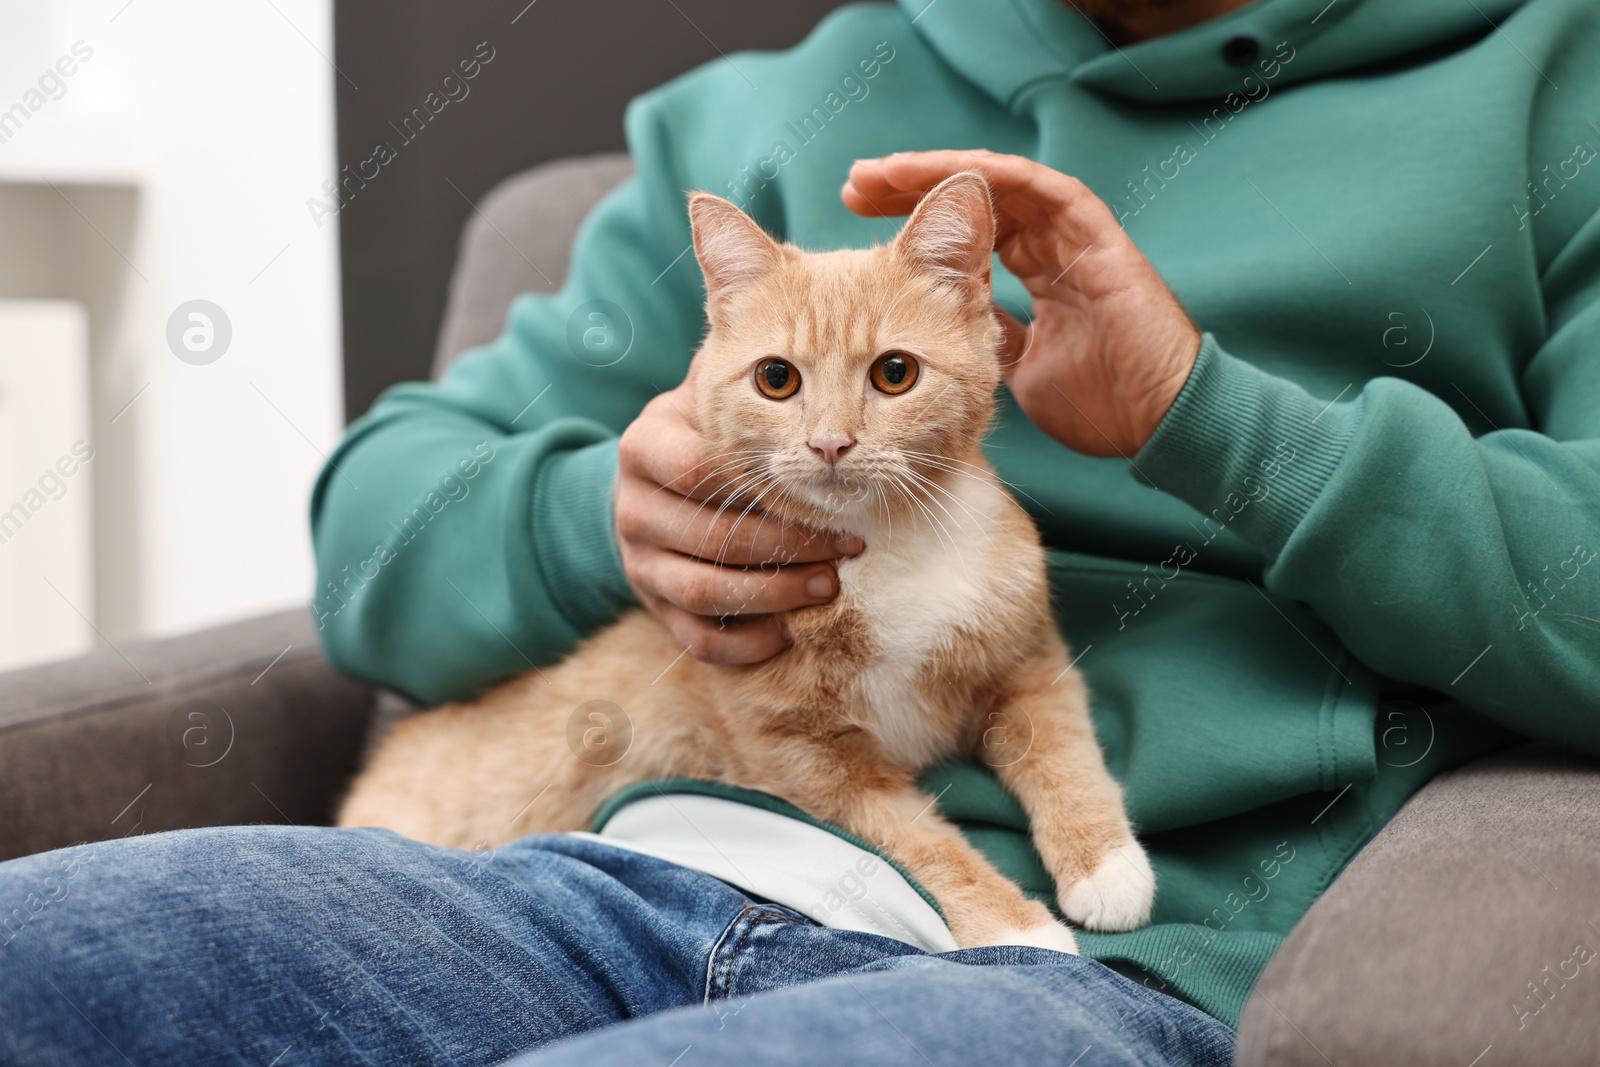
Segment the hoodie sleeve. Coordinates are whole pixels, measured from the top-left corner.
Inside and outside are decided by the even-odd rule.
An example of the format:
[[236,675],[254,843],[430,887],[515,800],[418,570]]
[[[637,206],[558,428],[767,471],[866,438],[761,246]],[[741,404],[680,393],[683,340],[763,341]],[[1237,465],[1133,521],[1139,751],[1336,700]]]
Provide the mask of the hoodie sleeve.
[[1466,392],[1440,396],[1392,376],[1373,379],[1358,394],[1329,402],[1229,354],[1208,334],[1187,384],[1156,433],[1134,459],[1135,476],[1207,513],[1226,508],[1233,528],[1268,555],[1263,581],[1269,592],[1306,603],[1335,630],[1356,657],[1381,674],[1448,694],[1522,734],[1600,754],[1600,221],[1591,217],[1542,275],[1548,325],[1543,344],[1521,371],[1519,388],[1533,428],[1496,426]]
[[614,542],[611,507],[617,437],[653,395],[682,381],[702,328],[700,275],[695,267],[681,188],[648,96],[631,107],[626,125],[638,175],[605,199],[580,230],[568,279],[558,294],[519,297],[498,340],[463,356],[439,384],[409,383],[388,390],[349,430],[315,485],[311,517],[319,580],[312,606],[328,658],[344,672],[389,686],[428,704],[469,696],[502,678],[554,660],[634,602]]

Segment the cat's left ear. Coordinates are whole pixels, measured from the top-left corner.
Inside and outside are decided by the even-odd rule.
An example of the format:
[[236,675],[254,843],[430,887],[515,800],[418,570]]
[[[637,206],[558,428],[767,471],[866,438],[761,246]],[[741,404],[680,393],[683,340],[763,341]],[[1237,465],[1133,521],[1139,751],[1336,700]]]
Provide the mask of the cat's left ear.
[[962,171],[943,180],[924,196],[895,240],[896,250],[923,269],[960,288],[965,294],[987,307],[989,300],[991,261],[995,238],[995,223],[988,182],[978,171]]
[[715,320],[723,302],[732,294],[760,278],[777,264],[780,257],[779,246],[751,218],[731,202],[709,193],[697,192],[690,196],[689,210],[694,248],[705,279],[708,311]]

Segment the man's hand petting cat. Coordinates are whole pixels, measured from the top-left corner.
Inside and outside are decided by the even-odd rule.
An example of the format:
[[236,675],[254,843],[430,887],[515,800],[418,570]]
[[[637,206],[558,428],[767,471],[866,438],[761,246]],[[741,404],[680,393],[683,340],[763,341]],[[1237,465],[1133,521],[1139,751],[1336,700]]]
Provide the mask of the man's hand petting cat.
[[907,215],[927,191],[954,173],[980,171],[991,185],[998,224],[996,250],[1003,265],[1021,280],[1033,299],[1033,322],[1025,327],[998,307],[995,312],[1007,331],[1002,353],[1004,379],[1032,422],[1068,447],[1089,455],[1130,457],[1148,441],[1176,398],[1193,367],[1201,336],[1173,293],[1119,225],[1110,209],[1079,180],[1027,159],[977,150],[902,153],[855,163],[841,194],[847,208],[866,216]]
[[622,435],[614,497],[615,533],[627,578],[642,602],[698,660],[723,664],[760,662],[782,651],[791,642],[777,613],[830,602],[838,591],[837,573],[830,561],[863,551],[858,537],[837,541],[835,536],[781,523],[741,504],[728,505],[718,459],[687,417],[695,410],[691,384],[687,384],[653,399]]

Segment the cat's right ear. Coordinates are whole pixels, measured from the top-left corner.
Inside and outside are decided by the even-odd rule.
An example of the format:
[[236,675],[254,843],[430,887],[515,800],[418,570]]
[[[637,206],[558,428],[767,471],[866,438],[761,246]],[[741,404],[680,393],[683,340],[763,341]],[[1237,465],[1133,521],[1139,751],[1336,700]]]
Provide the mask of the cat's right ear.
[[896,249],[921,269],[960,289],[971,301],[985,308],[989,305],[991,260],[996,236],[996,230],[989,184],[979,171],[963,171],[946,178],[924,196],[895,240]]
[[709,193],[697,192],[690,196],[689,209],[694,248],[706,282],[708,310],[714,319],[718,317],[718,310],[728,297],[762,277],[778,263],[779,247],[760,227],[733,203]]

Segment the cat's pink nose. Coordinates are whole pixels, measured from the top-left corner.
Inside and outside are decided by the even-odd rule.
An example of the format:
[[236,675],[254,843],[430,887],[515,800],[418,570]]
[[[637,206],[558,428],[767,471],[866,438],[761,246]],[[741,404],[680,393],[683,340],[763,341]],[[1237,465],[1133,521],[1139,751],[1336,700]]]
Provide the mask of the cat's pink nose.
[[808,441],[809,446],[819,454],[829,466],[835,466],[842,455],[856,443],[854,438],[844,435],[815,435]]

